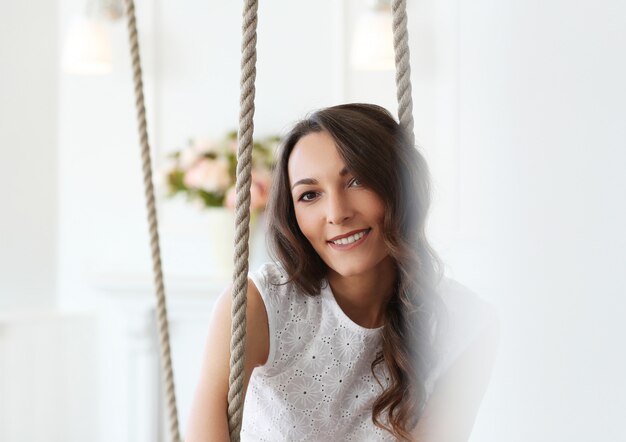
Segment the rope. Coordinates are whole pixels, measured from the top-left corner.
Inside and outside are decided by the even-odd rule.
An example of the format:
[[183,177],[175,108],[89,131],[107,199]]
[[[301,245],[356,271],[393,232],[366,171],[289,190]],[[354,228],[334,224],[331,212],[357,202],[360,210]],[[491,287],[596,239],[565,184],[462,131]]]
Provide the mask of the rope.
[[135,94],[135,101],[140,142],[146,204],[148,212],[148,219],[154,278],[154,282],[156,290],[157,304],[156,310],[159,332],[162,368],[164,378],[169,427],[171,438],[174,442],[180,442],[180,438],[170,349],[168,325],[162,269],[161,263],[158,230],[149,146],[143,90],[142,71],[139,50],[134,4],[134,0],[125,0],[128,32],[129,36]]
[[415,143],[414,128],[414,122],[412,112],[412,96],[409,43],[407,25],[406,0],[392,0],[392,6],[393,22],[392,20],[396,73],[396,80],[398,107],[399,122],[405,129],[409,135],[411,144]]
[[232,328],[228,404],[228,414],[230,437],[231,441],[238,442],[242,422],[244,393],[245,342],[248,260],[249,252],[248,248],[250,209],[250,194],[252,162],[254,101],[255,97],[257,22],[257,14],[258,4],[257,0],[246,0],[244,5],[242,31],[242,49],[240,91],[240,113],[239,117],[238,150],[235,215],[236,225],[233,284]]

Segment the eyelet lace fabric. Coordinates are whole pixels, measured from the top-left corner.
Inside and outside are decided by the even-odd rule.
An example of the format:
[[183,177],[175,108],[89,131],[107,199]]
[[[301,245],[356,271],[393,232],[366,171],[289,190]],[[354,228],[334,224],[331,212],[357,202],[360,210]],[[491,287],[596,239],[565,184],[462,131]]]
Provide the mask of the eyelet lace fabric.
[[[381,328],[369,329],[354,323],[339,307],[327,283],[320,294],[312,297],[299,292],[293,284],[286,284],[287,276],[278,264],[268,263],[249,275],[261,294],[268,316],[270,345],[268,360],[264,366],[255,368],[251,376],[245,398],[241,438],[243,442],[316,441],[396,441],[390,433],[375,426],[372,421],[372,406],[375,398],[381,394],[388,381],[383,363],[378,365],[376,374],[382,385],[378,384],[371,371],[371,364],[381,347]],[[443,352],[444,356],[440,365],[440,371],[457,355]],[[427,390],[431,392],[438,373],[433,373],[427,382]]]

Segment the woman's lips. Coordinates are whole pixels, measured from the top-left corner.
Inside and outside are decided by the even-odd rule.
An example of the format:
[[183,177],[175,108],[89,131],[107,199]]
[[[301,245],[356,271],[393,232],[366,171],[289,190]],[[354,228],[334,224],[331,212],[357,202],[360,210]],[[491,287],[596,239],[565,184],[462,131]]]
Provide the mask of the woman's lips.
[[356,234],[370,230],[372,230],[370,228],[366,228],[364,229],[360,229],[354,230],[344,234],[336,236],[328,240],[329,241],[336,241],[340,239],[346,238]]
[[[357,240],[352,243],[346,244],[336,244],[331,241],[327,242],[330,247],[335,250],[342,251],[347,251],[355,248],[362,244],[366,240],[370,233],[372,229],[366,229],[364,234],[361,238]],[[364,230],[358,230],[348,235],[347,236],[351,236]],[[338,237],[339,238],[346,237],[345,235]]]

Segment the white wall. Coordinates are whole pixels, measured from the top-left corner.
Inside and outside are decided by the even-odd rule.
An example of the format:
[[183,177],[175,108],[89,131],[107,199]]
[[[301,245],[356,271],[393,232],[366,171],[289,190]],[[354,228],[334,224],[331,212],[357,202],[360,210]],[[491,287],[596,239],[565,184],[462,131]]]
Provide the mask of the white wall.
[[22,309],[39,309],[53,306],[55,302],[57,205],[58,201],[56,160],[57,156],[57,132],[58,91],[56,86],[58,59],[58,24],[56,20],[57,1],[34,0],[27,2],[4,2],[0,19],[0,186],[3,195],[0,201],[0,310],[11,308]]
[[460,239],[452,264],[457,275],[499,304],[503,328],[499,364],[476,432],[484,436],[475,440],[540,441],[625,440],[626,432],[619,419],[626,407],[625,358],[623,350],[626,276],[623,271],[626,260],[626,208],[622,200],[626,184],[623,166],[626,162],[626,95],[624,54],[626,50],[626,3],[618,1],[572,2],[557,0],[538,2],[494,2],[480,1],[459,4],[459,69]]
[[96,338],[95,315],[59,315],[47,314],[0,316],[0,440],[7,442],[27,441],[32,442],[43,441],[60,442],[94,440],[98,437],[97,415],[98,401],[97,392],[98,368],[96,364],[98,348],[94,344]]

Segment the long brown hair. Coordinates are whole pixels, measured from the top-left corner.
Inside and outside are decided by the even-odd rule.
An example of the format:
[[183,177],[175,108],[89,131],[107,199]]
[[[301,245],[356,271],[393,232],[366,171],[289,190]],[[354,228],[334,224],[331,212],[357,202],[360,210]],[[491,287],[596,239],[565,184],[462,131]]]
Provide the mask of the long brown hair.
[[[319,294],[328,268],[298,227],[289,185],[288,162],[291,152],[298,141],[308,133],[326,131],[333,137],[339,153],[348,168],[367,187],[376,193],[384,202],[383,237],[397,270],[395,291],[386,307],[382,339],[382,349],[371,364],[372,373],[383,389],[373,404],[372,418],[375,425],[388,431],[400,439],[409,439],[409,433],[421,416],[426,399],[425,380],[433,364],[436,325],[443,307],[434,291],[444,272],[441,261],[430,246],[425,235],[425,224],[431,200],[429,170],[423,157],[415,147],[410,144],[408,135],[384,108],[369,104],[345,104],[319,110],[296,124],[284,140],[279,153],[268,208],[269,247],[273,257],[282,264],[292,282],[309,295]],[[384,364],[389,379],[384,388],[375,369],[380,364]]]

